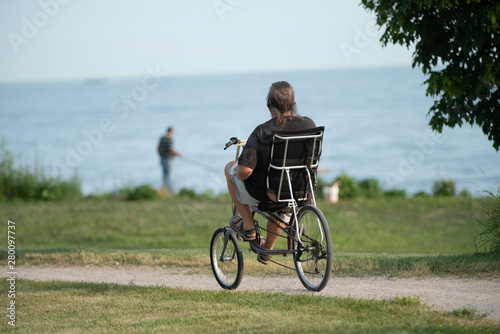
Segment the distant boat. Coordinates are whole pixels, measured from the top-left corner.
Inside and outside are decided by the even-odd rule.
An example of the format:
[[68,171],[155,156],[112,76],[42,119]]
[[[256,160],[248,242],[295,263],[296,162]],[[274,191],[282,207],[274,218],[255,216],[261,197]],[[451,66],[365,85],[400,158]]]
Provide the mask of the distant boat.
[[85,84],[83,85],[103,85],[107,84],[108,80],[104,78],[87,78],[89,79],[85,79],[83,83]]

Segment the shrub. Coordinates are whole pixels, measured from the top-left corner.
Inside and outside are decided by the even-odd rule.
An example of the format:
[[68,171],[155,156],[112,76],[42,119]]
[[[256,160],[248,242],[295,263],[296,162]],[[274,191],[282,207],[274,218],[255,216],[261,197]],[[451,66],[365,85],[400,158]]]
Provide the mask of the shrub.
[[81,182],[76,175],[68,181],[61,180],[60,177],[45,179],[38,183],[38,185],[35,191],[35,199],[48,200],[75,199],[82,198],[81,187]]
[[374,198],[379,196],[383,193],[378,180],[374,178],[368,178],[370,179],[366,179],[359,182],[359,187],[363,196],[370,198]]
[[196,192],[194,189],[190,188],[183,188],[179,190],[178,196],[183,197],[185,197],[191,199],[195,199],[197,196]]
[[384,192],[384,196],[388,197],[399,198],[407,198],[406,190],[394,188]]
[[178,196],[180,197],[184,197],[186,198],[200,200],[212,198],[214,197],[214,194],[208,191],[206,191],[202,193],[197,193],[195,189],[191,188],[183,188],[179,191]]
[[147,200],[154,199],[158,198],[158,195],[156,191],[152,186],[147,184],[143,184],[136,187],[132,188],[127,191],[126,192],[126,199],[131,201],[140,200]]
[[500,187],[499,187],[496,195],[491,191],[484,191],[488,196],[482,199],[483,212],[488,216],[483,220],[478,219],[478,221],[484,228],[476,240],[476,247],[478,250],[483,250],[500,256]]
[[369,198],[374,198],[378,197],[382,195],[390,197],[394,197],[405,198],[407,197],[405,190],[397,189],[393,189],[384,192],[380,185],[378,180],[374,178],[369,178],[358,182],[353,178],[349,176],[344,172],[335,180],[341,182],[340,190],[339,194],[339,198],[346,199],[359,197],[361,196]]
[[467,198],[471,198],[473,197],[469,190],[465,189],[463,189],[459,194],[460,197]]
[[361,191],[360,190],[359,186],[353,178],[344,173],[341,174],[341,175],[337,177],[336,181],[340,181],[341,185],[339,193],[339,198],[353,198],[358,197]]
[[456,196],[455,181],[451,179],[447,179],[449,180],[440,180],[436,181],[433,185],[433,195],[436,196]]
[[13,155],[5,147],[3,141],[0,145],[0,201],[17,199],[28,200],[54,200],[82,198],[81,183],[76,174],[69,180],[62,180],[60,176],[48,176],[35,160],[34,167],[24,166],[16,167]]

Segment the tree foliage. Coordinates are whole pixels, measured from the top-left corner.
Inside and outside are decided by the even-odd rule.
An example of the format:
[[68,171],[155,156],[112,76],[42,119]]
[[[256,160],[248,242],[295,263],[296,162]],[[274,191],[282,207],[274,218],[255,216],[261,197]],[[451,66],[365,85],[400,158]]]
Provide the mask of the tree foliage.
[[442,132],[443,126],[455,127],[467,123],[471,125],[477,124],[493,143],[493,147],[498,151],[500,147],[500,92],[499,88],[500,70],[499,56],[500,50],[500,0],[362,0],[362,5],[376,14],[378,26],[384,29],[381,41],[385,47],[389,43],[415,47],[412,67],[420,66],[426,77],[427,95],[436,98],[429,112],[431,117],[429,125],[438,132]]

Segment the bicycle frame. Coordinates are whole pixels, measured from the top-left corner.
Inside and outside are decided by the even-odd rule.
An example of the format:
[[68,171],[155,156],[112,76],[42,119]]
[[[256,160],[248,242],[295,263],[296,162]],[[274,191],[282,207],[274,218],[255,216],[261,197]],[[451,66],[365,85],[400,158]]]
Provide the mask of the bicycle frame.
[[245,145],[247,141],[245,140],[240,140],[238,137],[237,141],[238,139],[237,148],[235,160],[236,161],[238,160],[239,154],[241,147]]
[[[287,223],[280,218],[276,215],[272,215],[262,211],[258,209],[258,206],[250,206],[253,214],[257,213],[280,228],[286,235],[288,239],[288,249],[275,249],[271,250],[265,249],[254,243],[250,243],[250,247],[252,247],[260,253],[268,255],[285,255],[297,253],[298,249],[292,249],[291,245],[291,241],[294,240],[298,245],[302,245],[300,238],[301,237],[297,238],[297,233],[295,232],[293,226],[297,231],[298,227],[298,224],[295,213],[292,213],[291,222]],[[285,227],[281,226],[282,223]]]

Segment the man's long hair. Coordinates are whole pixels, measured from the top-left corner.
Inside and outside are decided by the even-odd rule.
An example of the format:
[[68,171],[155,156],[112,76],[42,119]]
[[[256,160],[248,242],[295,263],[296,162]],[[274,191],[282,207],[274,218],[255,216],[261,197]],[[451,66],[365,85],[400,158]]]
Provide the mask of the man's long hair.
[[289,118],[286,116],[282,116],[289,111],[293,117],[299,117],[297,107],[295,100],[295,93],[293,88],[288,82],[284,81],[280,81],[272,84],[269,90],[267,97],[267,106],[274,109],[278,113],[278,117],[276,121],[276,125],[282,125],[286,123]]

